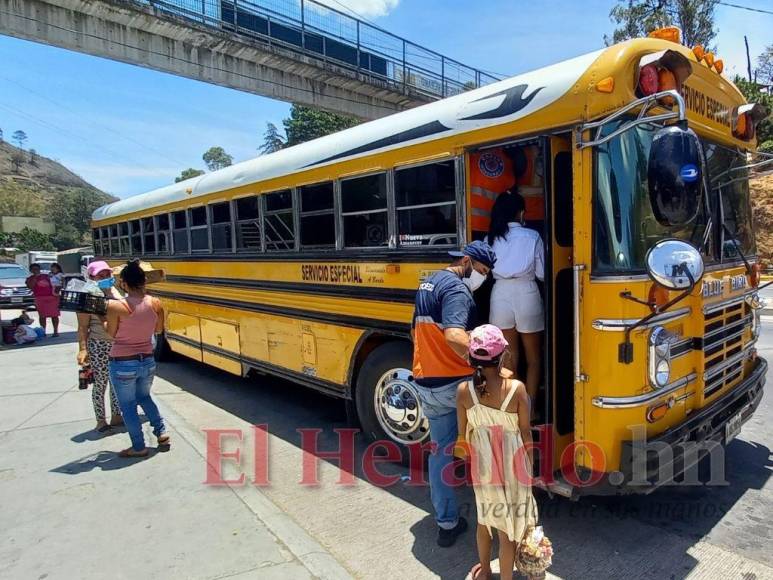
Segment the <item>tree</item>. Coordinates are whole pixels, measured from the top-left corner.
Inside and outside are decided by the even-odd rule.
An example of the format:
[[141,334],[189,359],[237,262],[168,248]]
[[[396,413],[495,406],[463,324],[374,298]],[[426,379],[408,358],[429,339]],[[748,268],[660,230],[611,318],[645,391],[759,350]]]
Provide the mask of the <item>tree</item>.
[[180,176],[175,178],[175,183],[179,183],[179,182],[199,176],[204,174],[205,172],[201,170],[192,168],[187,168],[181,172]]
[[56,249],[49,236],[36,230],[26,227],[20,232],[13,235],[14,241],[13,245],[21,251],[40,250],[54,250]]
[[37,157],[38,159],[37,153],[35,149],[30,149],[29,152],[29,163],[34,166],[37,166]]
[[0,215],[9,216],[28,216],[37,217],[43,215],[46,204],[39,193],[32,189],[24,186],[13,181],[2,182],[2,187],[0,187]]
[[230,166],[234,159],[228,154],[225,151],[222,147],[211,147],[202,157],[207,166],[210,171],[218,170]]
[[11,161],[13,165],[15,172],[19,174],[21,166],[24,162],[25,158],[22,150],[14,150],[11,156]]
[[263,144],[258,149],[261,154],[269,154],[277,151],[281,149],[285,146],[285,142],[280,134],[278,129],[274,123],[268,122],[266,125],[266,130],[263,137]]
[[654,29],[670,26],[677,26],[682,30],[682,43],[691,47],[699,44],[709,50],[717,32],[714,26],[714,10],[719,0],[618,0],[618,4],[611,9],[610,18],[617,26],[612,35],[611,39],[605,35],[605,42],[610,45],[632,38],[645,36]]
[[4,130],[0,129],[0,142],[3,142],[3,131]]
[[308,141],[358,125],[360,120],[353,117],[345,116],[318,110],[300,105],[293,104],[291,108],[290,117],[283,120],[286,137],[285,146],[291,146]]
[[60,192],[56,199],[56,203],[49,204],[47,218],[54,223],[57,233],[61,233],[63,237],[76,238],[76,245],[82,239],[85,233],[89,231],[91,216],[94,210],[105,203],[104,195],[96,191],[83,188],[69,188]]
[[769,45],[757,59],[757,67],[755,72],[756,80],[761,84],[769,86],[773,85],[773,45]]
[[18,130],[13,133],[12,139],[18,143],[19,148],[23,149],[24,143],[28,138],[25,132],[21,130]]
[[734,82],[738,88],[743,94],[747,101],[751,103],[757,103],[765,107],[769,113],[768,117],[757,124],[756,133],[759,149],[766,150],[771,144],[766,142],[773,141],[773,117],[770,113],[773,112],[773,95],[768,93],[763,93],[758,84],[736,76]]

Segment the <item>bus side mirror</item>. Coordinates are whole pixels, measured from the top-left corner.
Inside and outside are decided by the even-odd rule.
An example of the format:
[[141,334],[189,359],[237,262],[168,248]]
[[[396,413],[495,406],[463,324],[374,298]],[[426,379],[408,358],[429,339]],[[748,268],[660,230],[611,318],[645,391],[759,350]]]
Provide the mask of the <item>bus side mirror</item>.
[[701,279],[704,273],[704,263],[701,255],[697,249],[687,242],[673,239],[666,239],[658,242],[649,249],[645,260],[648,274],[655,282],[669,290],[691,290]]
[[700,197],[703,172],[703,158],[701,144],[696,134],[686,126],[686,121],[660,128],[654,136],[649,153],[648,168],[648,187],[650,202],[655,217],[662,226],[682,226],[692,221],[696,216],[700,207]]

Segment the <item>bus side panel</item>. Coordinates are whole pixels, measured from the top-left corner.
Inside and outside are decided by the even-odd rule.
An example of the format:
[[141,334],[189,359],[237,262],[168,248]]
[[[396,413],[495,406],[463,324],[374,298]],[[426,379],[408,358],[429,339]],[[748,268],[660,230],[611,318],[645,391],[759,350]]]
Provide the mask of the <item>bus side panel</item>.
[[175,352],[189,357],[202,362],[201,339],[201,335],[199,319],[197,317],[167,309],[166,333],[171,349]]
[[240,358],[239,329],[237,325],[215,321],[210,319],[202,318],[201,323],[202,355],[203,362],[222,369],[233,374],[242,375],[242,366]]
[[173,351],[237,374],[242,374],[242,364],[267,363],[294,372],[340,385],[342,392],[348,380],[349,362],[354,359],[355,350],[365,330],[282,316],[164,298],[163,302],[168,313],[167,334]]

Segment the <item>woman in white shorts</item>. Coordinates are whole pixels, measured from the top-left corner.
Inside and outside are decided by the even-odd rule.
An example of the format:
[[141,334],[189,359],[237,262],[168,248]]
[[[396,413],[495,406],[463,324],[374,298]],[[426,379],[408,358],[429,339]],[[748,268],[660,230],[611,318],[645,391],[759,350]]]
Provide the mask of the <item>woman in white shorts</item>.
[[523,344],[527,365],[526,385],[528,393],[533,401],[536,395],[540,377],[541,365],[542,332],[544,328],[544,309],[536,279],[544,280],[544,247],[539,232],[523,227],[525,206],[524,198],[516,192],[508,191],[498,197],[492,209],[492,216],[488,238],[497,258],[495,266],[492,271],[495,281],[491,296],[490,313],[490,323],[500,328],[509,344],[510,357],[507,366],[517,375],[519,354],[518,339]]

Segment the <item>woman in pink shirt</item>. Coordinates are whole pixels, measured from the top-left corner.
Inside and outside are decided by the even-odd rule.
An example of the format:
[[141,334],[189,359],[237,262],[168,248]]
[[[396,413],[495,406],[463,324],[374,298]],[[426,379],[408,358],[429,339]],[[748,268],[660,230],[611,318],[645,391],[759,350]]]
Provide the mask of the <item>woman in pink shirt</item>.
[[133,446],[118,453],[122,457],[145,457],[150,453],[146,446],[137,410],[138,405],[142,408],[150,423],[159,445],[168,445],[170,439],[159,411],[150,394],[156,366],[153,354],[152,336],[162,332],[164,327],[164,312],[159,300],[147,294],[145,290],[146,278],[138,260],[132,260],[121,270],[120,277],[127,294],[126,299],[109,301],[107,313],[107,332],[113,339],[109,363],[110,379],[116,393],[123,418]]
[[26,280],[26,285],[33,293],[36,309],[38,313],[40,325],[45,332],[47,319],[51,317],[53,328],[53,337],[59,337],[59,319],[60,315],[59,304],[59,296],[54,293],[54,286],[50,277],[46,274],[41,273],[41,268],[39,264],[33,263],[30,267],[31,274]]

